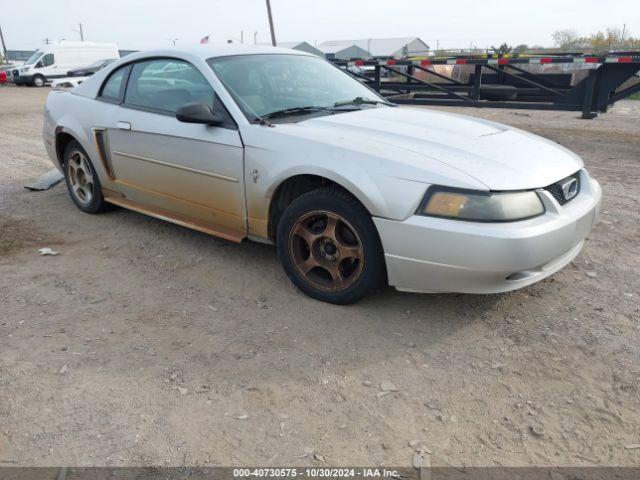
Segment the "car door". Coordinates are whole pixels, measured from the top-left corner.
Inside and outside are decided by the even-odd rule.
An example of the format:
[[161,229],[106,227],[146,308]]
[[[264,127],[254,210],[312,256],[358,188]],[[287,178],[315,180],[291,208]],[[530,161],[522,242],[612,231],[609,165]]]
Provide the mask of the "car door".
[[[245,201],[243,183],[243,147],[237,127],[209,83],[195,67],[186,61],[165,58],[136,62],[129,68],[124,102],[116,106],[107,134],[114,187],[126,200],[135,203],[127,206],[230,239],[241,240],[246,234]],[[176,110],[187,103],[206,103],[226,118],[221,127],[179,122],[175,116]]]
[[58,71],[58,67],[56,63],[56,57],[53,53],[45,54],[35,66],[34,70],[34,74],[39,74],[45,77],[45,79],[50,79],[59,77]]

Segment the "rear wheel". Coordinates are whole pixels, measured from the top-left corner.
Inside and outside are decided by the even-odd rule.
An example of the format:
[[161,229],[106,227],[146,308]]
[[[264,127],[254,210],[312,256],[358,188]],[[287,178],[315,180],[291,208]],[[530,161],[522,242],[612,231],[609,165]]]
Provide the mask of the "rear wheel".
[[65,151],[64,158],[64,170],[66,185],[72,200],[81,211],[88,213],[97,213],[109,209],[110,205],[105,202],[103,197],[99,179],[91,162],[87,154],[76,140],[70,142]]
[[359,202],[346,192],[334,187],[328,187],[309,192],[295,199],[284,212],[277,229],[277,244],[279,258],[287,275],[300,290],[315,299],[336,304],[347,304],[355,302],[381,283],[384,273],[384,260],[378,235],[370,215]]
[[42,87],[44,86],[46,82],[44,77],[40,75],[35,75],[32,80],[34,86],[37,87]]

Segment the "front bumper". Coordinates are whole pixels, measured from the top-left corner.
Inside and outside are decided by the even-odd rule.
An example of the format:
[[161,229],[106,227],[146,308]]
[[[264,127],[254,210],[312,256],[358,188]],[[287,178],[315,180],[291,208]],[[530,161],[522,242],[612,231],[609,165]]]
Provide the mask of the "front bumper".
[[598,215],[601,199],[601,189],[597,181],[591,179],[586,171],[581,170],[581,190],[578,196],[564,206],[560,205],[546,189],[539,192],[546,209],[545,214],[529,220],[505,223],[481,223],[444,219],[415,215],[402,222],[378,218],[374,218],[383,246],[390,285],[404,291],[428,292],[495,293],[517,289],[541,280],[562,268],[577,256]]
[[23,74],[15,75],[14,73],[13,78],[13,83],[14,83],[18,85],[31,85],[33,80],[33,75],[31,74]]

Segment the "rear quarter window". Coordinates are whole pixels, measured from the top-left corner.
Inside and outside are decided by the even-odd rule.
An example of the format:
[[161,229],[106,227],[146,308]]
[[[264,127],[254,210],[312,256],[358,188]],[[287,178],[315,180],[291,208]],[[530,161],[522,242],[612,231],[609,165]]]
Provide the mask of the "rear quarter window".
[[113,72],[106,80],[102,87],[99,97],[109,101],[122,101],[124,93],[124,89],[126,76],[130,66],[125,66]]

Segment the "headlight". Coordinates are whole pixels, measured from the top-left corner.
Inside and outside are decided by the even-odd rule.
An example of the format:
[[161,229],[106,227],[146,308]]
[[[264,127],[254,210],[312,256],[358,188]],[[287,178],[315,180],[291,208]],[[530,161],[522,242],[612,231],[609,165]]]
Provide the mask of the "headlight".
[[531,218],[544,213],[545,209],[537,193],[533,191],[498,193],[489,193],[464,190],[458,190],[434,186],[429,188],[418,213],[424,215],[480,222],[501,222],[521,220]]
[[19,71],[22,72],[26,72],[31,68],[29,67],[23,67],[25,68],[20,68]]

